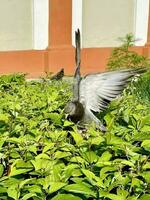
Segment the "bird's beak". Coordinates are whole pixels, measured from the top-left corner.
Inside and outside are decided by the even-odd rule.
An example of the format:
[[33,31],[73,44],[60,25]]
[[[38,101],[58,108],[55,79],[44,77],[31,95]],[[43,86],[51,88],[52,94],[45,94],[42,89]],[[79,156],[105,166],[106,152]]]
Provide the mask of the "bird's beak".
[[69,118],[69,114],[65,114],[65,118],[68,119]]
[[65,118],[67,119],[68,115],[69,114],[65,114]]

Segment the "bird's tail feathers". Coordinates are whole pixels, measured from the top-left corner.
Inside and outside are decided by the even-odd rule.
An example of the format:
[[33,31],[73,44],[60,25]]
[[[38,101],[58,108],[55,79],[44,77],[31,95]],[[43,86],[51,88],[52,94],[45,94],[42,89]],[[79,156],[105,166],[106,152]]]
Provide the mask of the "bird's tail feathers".
[[76,64],[76,68],[74,76],[73,92],[73,99],[78,101],[79,99],[79,87],[81,78],[80,69],[81,58],[80,55],[80,47],[81,49],[80,44],[80,33],[79,28],[75,33],[75,39],[76,47],[75,60]]
[[80,55],[81,44],[80,39],[81,41],[80,36],[80,30],[78,29],[75,33],[75,38],[76,50],[75,59],[76,63],[76,67],[80,67],[81,58]]

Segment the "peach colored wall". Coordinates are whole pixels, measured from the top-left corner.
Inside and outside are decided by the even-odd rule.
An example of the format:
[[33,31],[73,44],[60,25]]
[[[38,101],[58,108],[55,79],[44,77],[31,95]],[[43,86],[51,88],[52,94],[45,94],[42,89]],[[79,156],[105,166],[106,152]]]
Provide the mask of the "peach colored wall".
[[0,52],[0,74],[7,74],[20,72],[24,73],[28,73],[28,77],[37,77],[41,75],[44,75],[45,68],[45,51],[36,51],[33,50],[29,51],[14,51],[4,52]]

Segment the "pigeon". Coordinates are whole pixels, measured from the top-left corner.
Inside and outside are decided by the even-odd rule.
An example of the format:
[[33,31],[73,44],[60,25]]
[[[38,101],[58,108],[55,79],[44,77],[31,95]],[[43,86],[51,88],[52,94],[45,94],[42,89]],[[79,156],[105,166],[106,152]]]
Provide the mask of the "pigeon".
[[79,127],[84,127],[94,123],[102,132],[106,132],[106,128],[103,124],[95,115],[95,113],[103,112],[107,108],[109,103],[113,100],[119,95],[120,95],[127,85],[135,75],[145,72],[145,68],[127,69],[118,70],[114,71],[108,71],[100,73],[90,74],[86,75],[85,77],[81,78],[80,69],[80,65],[81,61],[80,56],[80,33],[79,29],[75,32],[76,50],[76,57],[75,55],[76,67],[73,85],[73,96],[72,100],[68,102],[64,109],[65,114],[67,114],[67,119],[73,121],[71,122],[77,123]]
[[61,70],[51,77],[51,80],[62,80],[62,79],[64,75],[64,69],[62,67]]

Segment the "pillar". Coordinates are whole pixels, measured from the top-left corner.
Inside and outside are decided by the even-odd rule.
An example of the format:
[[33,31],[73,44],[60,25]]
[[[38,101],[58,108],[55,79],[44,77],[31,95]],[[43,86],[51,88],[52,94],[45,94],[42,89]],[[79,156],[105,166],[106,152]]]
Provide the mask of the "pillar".
[[72,74],[74,70],[74,64],[75,66],[74,59],[74,48],[72,45],[72,0],[49,0],[49,41],[47,50],[45,56],[45,70],[47,73],[50,72],[54,72],[58,71],[62,68],[64,68],[65,72],[65,74]]
[[143,52],[144,55],[150,57],[150,2],[149,5],[149,11],[148,24],[148,28],[147,37],[147,41],[144,47]]

